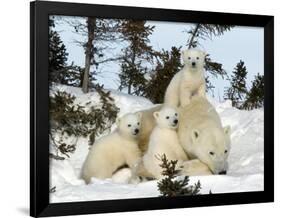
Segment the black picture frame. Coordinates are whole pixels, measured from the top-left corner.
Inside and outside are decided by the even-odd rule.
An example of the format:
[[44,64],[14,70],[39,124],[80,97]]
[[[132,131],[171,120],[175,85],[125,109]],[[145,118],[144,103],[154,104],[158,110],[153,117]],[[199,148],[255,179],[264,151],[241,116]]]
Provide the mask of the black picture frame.
[[[30,97],[31,101],[30,106],[30,205],[30,215],[35,217],[40,216],[50,216],[114,212],[164,209],[222,205],[270,202],[274,202],[274,17],[270,16],[227,13],[207,12],[181,10],[157,9],[134,7],[113,6],[86,4],[54,2],[36,1],[30,3]],[[260,27],[264,27],[264,72],[265,76],[264,137],[264,191],[219,194],[166,198],[161,197],[119,200],[112,200],[81,202],[61,203],[49,203],[49,127],[48,104],[49,95],[48,78],[48,21],[49,15],[90,16],[108,18],[120,18],[146,20],[165,21],[225,24]]]

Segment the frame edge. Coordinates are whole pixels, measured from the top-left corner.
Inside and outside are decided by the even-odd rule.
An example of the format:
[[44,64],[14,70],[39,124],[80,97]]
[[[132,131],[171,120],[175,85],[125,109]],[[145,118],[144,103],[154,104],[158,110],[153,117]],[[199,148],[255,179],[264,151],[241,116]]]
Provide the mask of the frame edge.
[[264,190],[266,198],[269,202],[274,202],[274,16],[269,16],[267,24],[264,27],[264,69],[265,81],[264,116],[264,127],[265,125],[264,134],[265,139],[264,142],[264,168],[266,169],[264,172]]
[[35,46],[34,47],[35,39],[35,2],[33,1],[31,2],[30,3],[30,9],[29,7],[30,13],[30,203],[30,216],[35,216],[36,214],[36,203],[35,192],[36,188],[35,187],[35,183],[34,179],[35,177],[34,172],[35,174],[34,168],[35,164],[34,155],[35,157],[34,142],[34,76],[35,68],[34,70],[35,58],[34,50]]
[[[39,2],[30,2],[30,114],[30,189],[30,216],[39,216],[62,215],[58,212],[67,212],[69,213],[64,215],[71,215],[75,208],[71,208],[67,211],[61,208],[63,204],[46,204],[46,199],[39,199],[40,195],[42,192],[46,194],[48,190],[43,191],[38,188],[43,184],[40,178],[42,176],[39,170],[43,161],[37,158],[40,152],[40,148],[37,143],[36,118],[40,115],[36,113],[39,105],[41,107],[36,98],[37,94],[39,95],[38,90],[40,82],[38,77],[41,71],[37,70],[37,54],[40,55],[40,51],[37,52],[36,44],[41,40],[38,34],[39,24],[36,19],[43,16],[37,11],[46,13],[47,9],[43,7],[46,1]],[[268,74],[266,81],[269,82],[268,92],[266,92],[266,96],[269,96],[268,104],[271,104],[267,110],[270,128],[266,128],[265,132],[270,135],[274,134],[273,132],[269,133],[275,128],[271,126],[274,118],[272,106],[274,102],[273,84],[274,60],[273,61],[274,53],[273,47],[274,45],[273,41],[274,31],[273,23],[274,17],[272,16],[266,16],[267,20],[267,24],[264,26],[265,30],[265,38],[272,40],[272,42],[266,42],[264,47],[269,46],[264,50],[265,60],[265,66],[268,62],[272,66],[267,66]],[[251,203],[270,202],[274,201],[274,187],[273,160],[268,159],[268,158],[272,158],[273,150],[273,138],[266,142],[272,147],[268,148],[266,155],[268,160],[265,164],[267,167],[272,167],[272,171],[270,170],[267,175],[270,178],[265,180],[265,187],[271,186],[271,187],[264,189],[264,201],[248,202],[249,201],[243,203]],[[140,208],[137,210],[169,209],[164,207],[159,208],[144,209]],[[138,211],[135,209],[130,209],[129,211]],[[161,8],[154,8],[157,10],[161,10]],[[119,212],[118,210],[108,212]],[[67,204],[71,207],[74,206],[71,204]],[[58,2],[48,2],[52,4]],[[110,7],[112,5],[106,5],[106,7]],[[211,207],[215,205],[207,204]],[[138,7],[139,10],[144,8]],[[85,212],[89,213],[86,208]],[[115,6],[118,7],[125,7],[123,6]],[[222,13],[220,12],[212,12],[215,13]],[[201,206],[206,206],[203,203]],[[189,207],[185,205],[184,208]],[[77,215],[83,213],[76,213]],[[168,8],[163,10],[169,10]],[[74,202],[75,205],[78,202]],[[231,204],[237,204],[236,202]],[[104,210],[102,213],[106,213]],[[40,91],[42,91],[41,87]],[[98,213],[100,212],[94,211]]]

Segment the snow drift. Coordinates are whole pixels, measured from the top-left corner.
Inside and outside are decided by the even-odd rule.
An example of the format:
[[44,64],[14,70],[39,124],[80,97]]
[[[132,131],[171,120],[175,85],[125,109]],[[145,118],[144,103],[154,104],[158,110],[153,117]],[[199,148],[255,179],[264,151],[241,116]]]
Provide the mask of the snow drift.
[[[231,150],[229,156],[229,169],[227,175],[218,175],[190,177],[191,184],[195,183],[199,179],[202,186],[201,194],[208,194],[210,190],[214,193],[224,193],[254,191],[262,191],[264,187],[264,157],[263,153],[264,139],[264,113],[263,109],[258,109],[250,111],[244,111],[231,107],[231,101],[226,101],[221,103],[217,102],[213,99],[209,98],[209,100],[215,107],[221,118],[223,125],[230,125],[232,129],[231,140]],[[137,184],[128,184],[128,179],[131,173],[129,169],[123,169],[116,173],[112,179],[103,180],[93,179],[91,184],[87,185],[80,178],[80,171],[89,149],[87,138],[78,138],[76,151],[64,160],[58,160],[50,159],[50,188],[56,186],[56,191],[50,194],[50,203],[117,199],[155,197],[159,196],[156,180],[144,182]],[[116,105],[120,108],[120,115],[149,108],[153,106],[151,102],[145,98],[133,96],[111,90],[112,96],[115,100]],[[99,104],[99,97],[97,93],[91,92],[87,94],[83,94],[80,89],[66,86],[59,85],[54,90],[66,91],[76,96],[76,102],[87,107]],[[70,137],[66,140],[77,140]],[[90,101],[90,105],[85,104]],[[116,128],[113,124],[112,129]]]

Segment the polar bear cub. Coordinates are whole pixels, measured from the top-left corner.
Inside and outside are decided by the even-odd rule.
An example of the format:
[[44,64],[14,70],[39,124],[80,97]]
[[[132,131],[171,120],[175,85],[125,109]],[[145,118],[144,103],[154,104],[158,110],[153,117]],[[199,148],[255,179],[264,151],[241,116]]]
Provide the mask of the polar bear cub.
[[178,126],[179,116],[178,111],[171,107],[165,106],[159,111],[152,113],[156,121],[156,125],[151,133],[149,142],[148,149],[143,158],[143,163],[144,167],[154,178],[159,179],[162,177],[162,170],[159,164],[161,164],[161,159],[160,161],[161,156],[165,154],[168,160],[178,160],[178,167],[180,167],[182,162],[188,160],[188,158],[183,149],[179,143],[178,136],[176,131]]
[[192,96],[197,95],[205,97],[206,88],[204,72],[205,58],[206,54],[202,51],[195,49],[190,49],[182,51],[182,57],[184,64],[183,69],[178,72],[173,78],[168,86],[165,94],[164,103],[170,106],[177,107],[183,107],[189,104]]
[[140,131],[141,125],[141,111],[136,113],[131,113],[127,114],[122,117],[117,119],[117,129],[110,134],[101,138],[92,146],[84,163],[82,170],[82,177],[86,183],[89,183],[92,177],[103,179],[112,177],[113,173],[121,166],[127,164],[131,169],[138,162],[141,157],[141,152],[138,147],[137,140]]

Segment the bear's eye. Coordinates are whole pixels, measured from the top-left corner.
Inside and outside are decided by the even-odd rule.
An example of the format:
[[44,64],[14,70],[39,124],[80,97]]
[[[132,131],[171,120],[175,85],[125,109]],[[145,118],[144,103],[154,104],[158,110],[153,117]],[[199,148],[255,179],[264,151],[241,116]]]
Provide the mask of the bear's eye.
[[191,57],[188,57],[188,60],[191,60]]
[[169,119],[169,116],[167,116],[166,119]]
[[179,114],[175,113],[175,117],[176,116]]
[[214,154],[214,152],[210,151],[209,154],[213,156]]
[[228,151],[229,150],[225,150],[224,153],[226,154]]
[[138,125],[140,125],[139,121],[137,124]]
[[197,60],[199,60],[199,57],[196,57]]
[[131,124],[128,124],[128,127],[131,127]]

